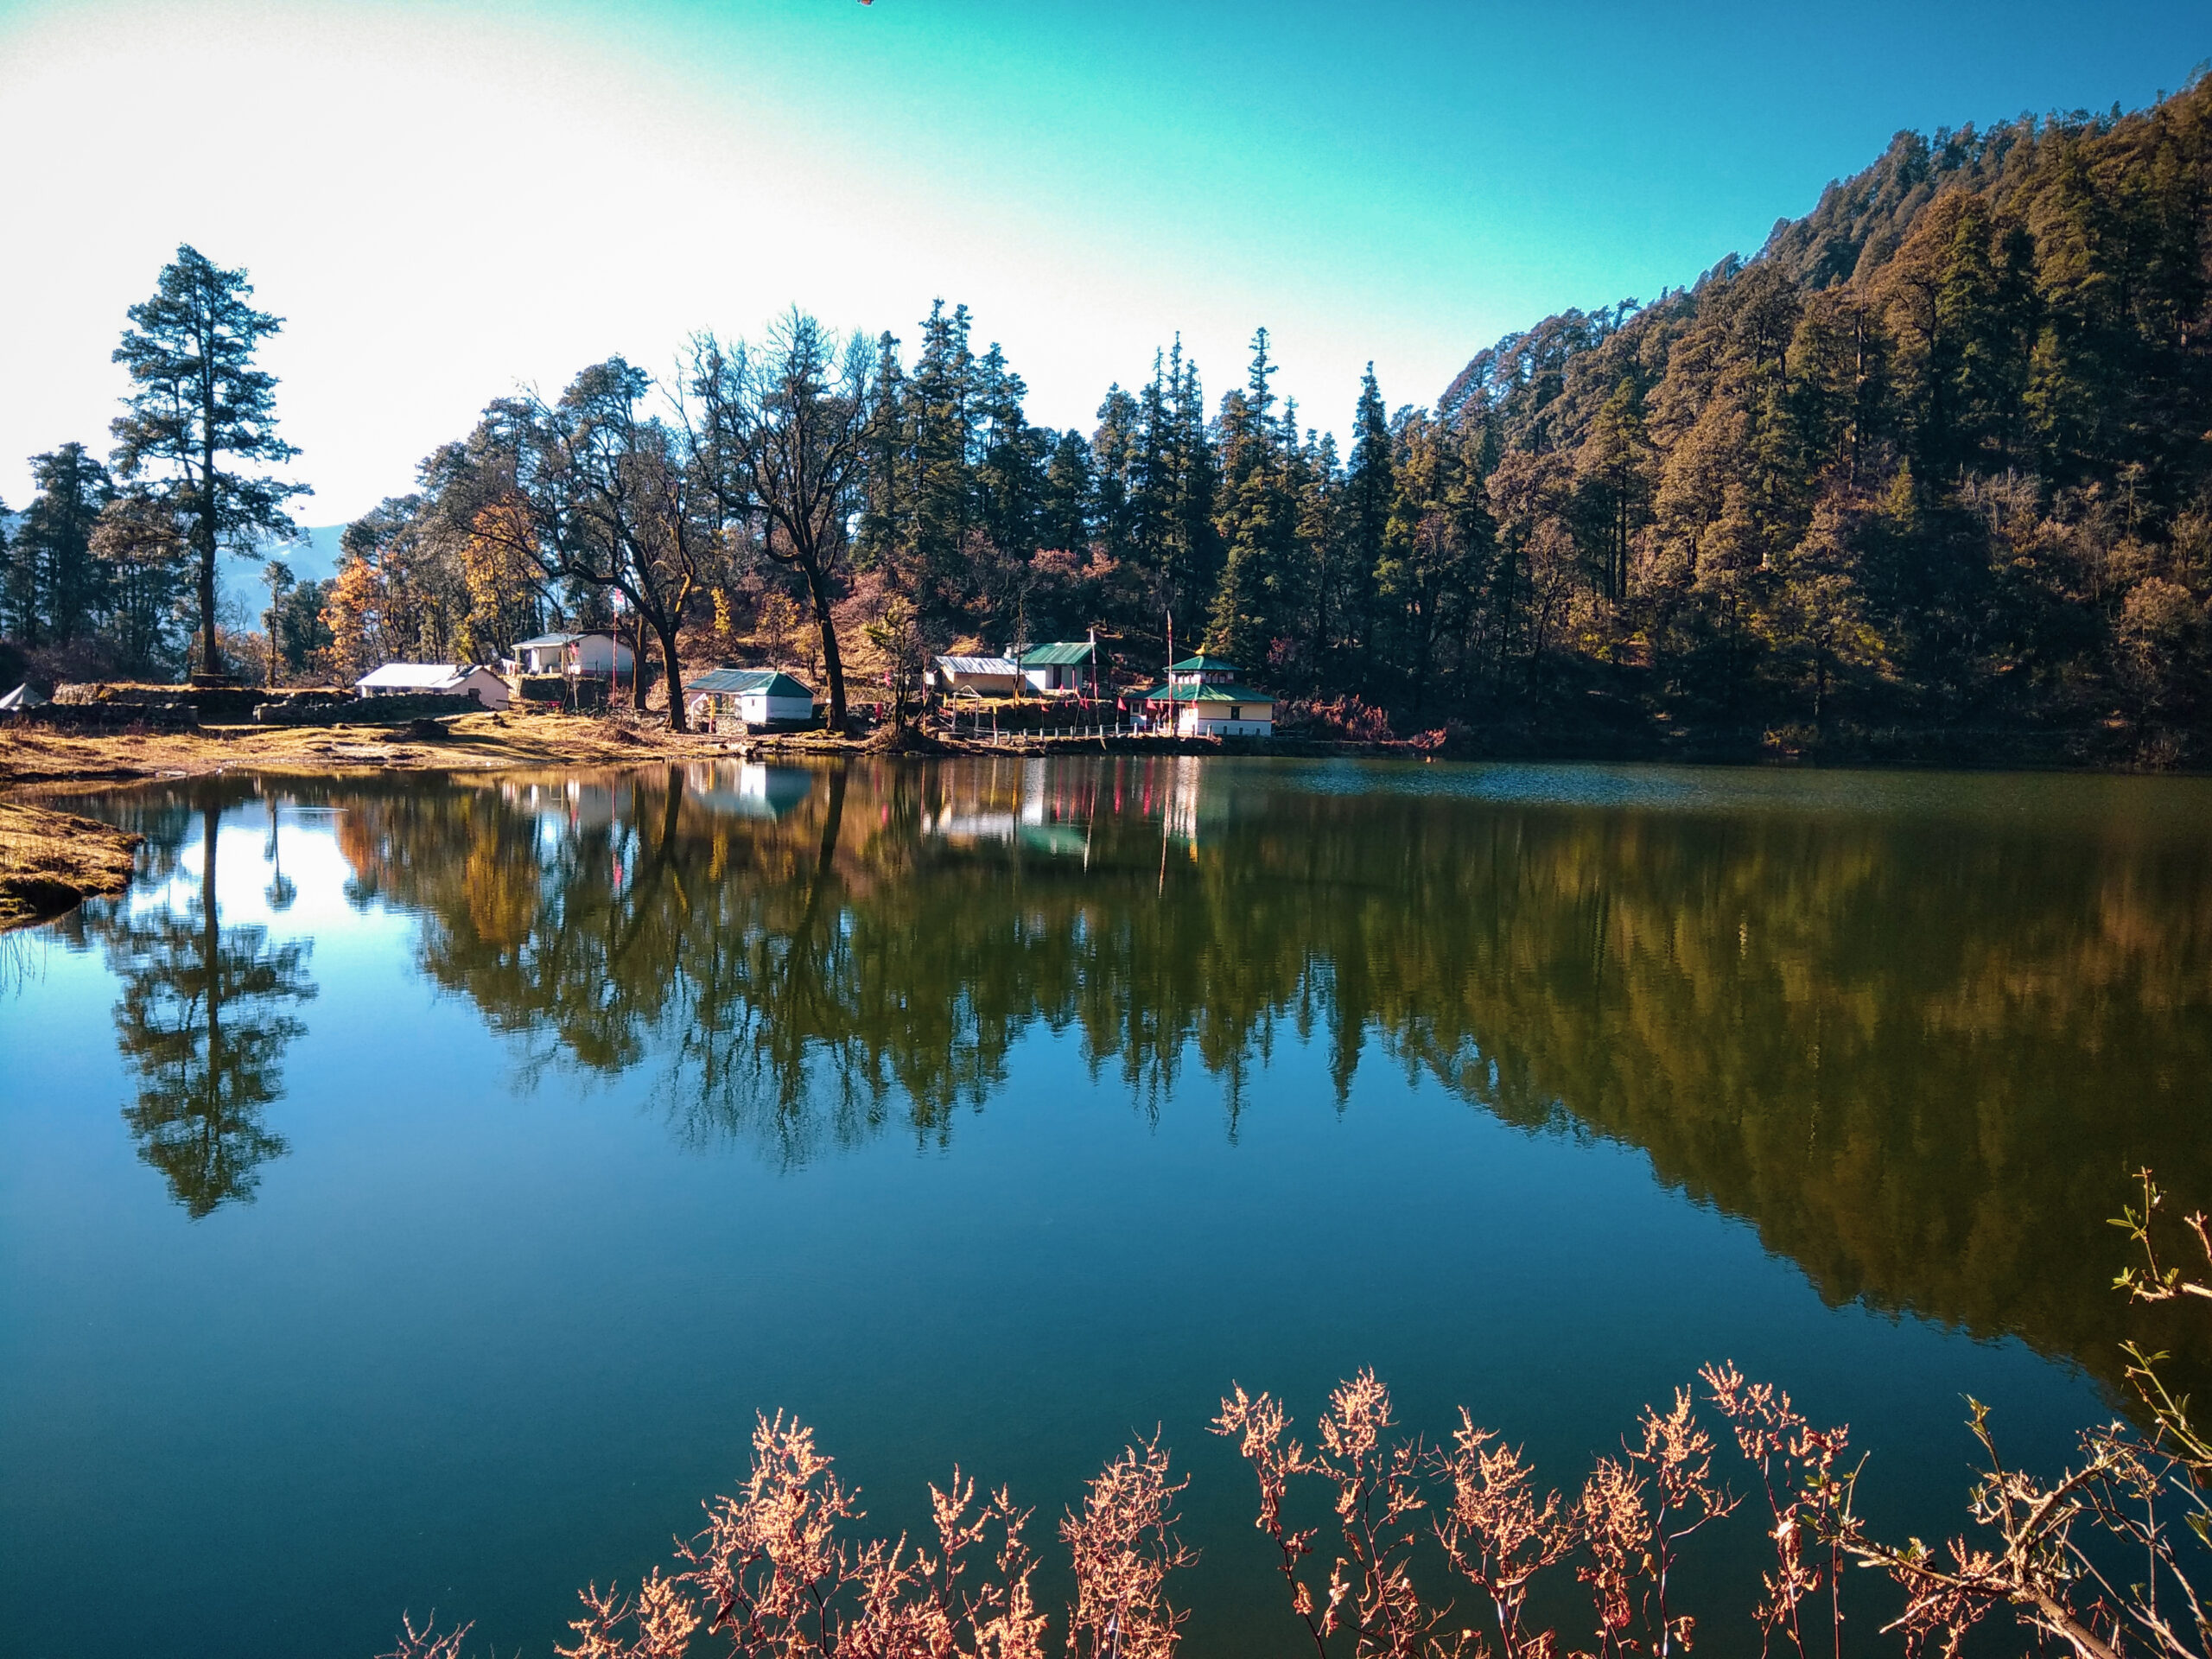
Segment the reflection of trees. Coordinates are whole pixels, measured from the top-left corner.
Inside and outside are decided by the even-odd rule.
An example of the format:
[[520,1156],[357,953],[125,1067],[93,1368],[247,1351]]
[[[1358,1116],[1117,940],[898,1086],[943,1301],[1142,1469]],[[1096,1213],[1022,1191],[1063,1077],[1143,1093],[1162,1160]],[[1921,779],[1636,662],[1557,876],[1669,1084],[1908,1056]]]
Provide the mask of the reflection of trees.
[[282,1007],[315,995],[305,972],[306,942],[270,946],[264,927],[220,925],[216,879],[219,799],[211,793],[202,804],[202,872],[197,910],[134,916],[118,908],[104,929],[112,966],[124,986],[116,1010],[119,1047],[142,1079],[137,1101],[123,1112],[145,1160],[163,1173],[178,1200],[197,1218],[229,1200],[251,1198],[261,1163],[283,1154],[286,1144],[261,1122],[261,1110],[278,1096],[283,1050],[305,1027]]
[[1109,760],[1028,768],[885,766],[833,774],[780,820],[721,815],[711,779],[675,772],[586,780],[550,807],[513,784],[361,798],[343,822],[359,886],[422,911],[423,965],[505,1029],[538,1032],[578,1063],[608,1073],[651,1065],[683,1134],[747,1137],[783,1161],[889,1128],[934,1141],[1001,1088],[1014,1044],[1036,1027],[1077,1033],[1088,1059],[1156,1105],[1194,1058],[1239,1109],[1279,1035],[1313,1037],[1342,1098],[1365,1050],[1526,1127],[1565,1124],[1643,1147],[1662,1179],[1754,1224],[1831,1298],[1907,1309],[2104,1365],[2132,1313],[2106,1289],[2113,1249],[2103,1224],[2134,1164],[2152,1162],[2175,1192],[2212,1196],[2205,1080],[2212,1058],[2212,879],[2198,830],[2164,835],[2117,810],[2072,817],[1602,811],[1272,786],[1257,772],[1220,798],[1193,796],[1207,775],[1164,761]]

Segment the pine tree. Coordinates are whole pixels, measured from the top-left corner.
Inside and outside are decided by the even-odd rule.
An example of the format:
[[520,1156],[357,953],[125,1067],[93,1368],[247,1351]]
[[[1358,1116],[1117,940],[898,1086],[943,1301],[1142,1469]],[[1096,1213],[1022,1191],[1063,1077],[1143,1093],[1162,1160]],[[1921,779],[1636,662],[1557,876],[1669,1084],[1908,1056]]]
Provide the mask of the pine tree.
[[22,549],[9,530],[10,513],[3,500],[0,500],[0,636],[28,645],[37,645],[40,618],[36,564]]
[[1343,560],[1336,583],[1356,681],[1363,687],[1373,680],[1376,585],[1384,551],[1384,537],[1397,492],[1388,415],[1370,361],[1366,369],[1354,416],[1352,447],[1345,484]]
[[963,620],[963,542],[975,520],[974,461],[976,449],[976,364],[969,346],[970,321],[964,304],[947,315],[942,302],[936,302],[923,325],[921,349],[907,382],[904,447],[910,459],[912,530],[907,552],[912,569],[903,587],[914,596],[925,626]]
[[1265,670],[1274,642],[1291,632],[1287,566],[1296,522],[1295,489],[1286,464],[1281,429],[1272,418],[1274,365],[1268,356],[1266,329],[1256,331],[1247,385],[1224,397],[1219,424],[1223,502],[1215,526],[1225,550],[1225,560],[1208,618],[1207,648],[1252,672]]
[[46,640],[64,645],[91,633],[103,599],[101,575],[92,550],[92,531],[99,515],[115,493],[106,469],[79,443],[70,442],[30,459],[37,493],[27,511],[16,538],[17,556],[31,567]]
[[1094,481],[1091,448],[1079,431],[1070,429],[1053,437],[1037,515],[1037,539],[1039,546],[1081,554],[1086,551],[1091,540],[1091,518],[1098,490]]
[[307,487],[235,468],[238,463],[282,464],[299,452],[276,435],[275,378],[252,365],[259,343],[279,331],[282,320],[246,304],[253,291],[244,270],[222,270],[189,245],[180,245],[176,258],[162,271],[155,296],[128,311],[132,324],[114,353],[137,387],[111,428],[118,443],[112,460],[121,478],[136,480],[150,469],[163,475],[185,521],[197,564],[199,656],[202,672],[221,673],[216,615],[218,550],[225,547],[251,555],[267,537],[297,534],[284,503]]

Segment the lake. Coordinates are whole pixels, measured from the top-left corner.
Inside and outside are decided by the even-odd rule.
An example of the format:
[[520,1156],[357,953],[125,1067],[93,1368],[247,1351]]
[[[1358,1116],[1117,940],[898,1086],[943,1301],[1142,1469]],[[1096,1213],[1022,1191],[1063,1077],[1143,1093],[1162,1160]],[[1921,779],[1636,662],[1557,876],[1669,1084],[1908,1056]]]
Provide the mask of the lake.
[[[2212,780],[1118,758],[432,779],[195,780],[73,800],[149,837],[137,890],[0,944],[0,1587],[15,1655],[374,1655],[408,1611],[478,1620],[476,1648],[546,1655],[588,1580],[631,1581],[741,1476],[755,1412],[785,1408],[813,1424],[880,1527],[913,1526],[954,1463],[1037,1508],[1032,1538],[1057,1565],[1052,1523],[1109,1456],[1157,1427],[1185,1473],[1186,1654],[1280,1653],[1293,1638],[1243,1465],[1205,1426],[1232,1382],[1281,1392],[1308,1423],[1336,1380],[1375,1366],[1412,1427],[1442,1435],[1463,1402],[1569,1488],[1650,1402],[1719,1358],[1779,1382],[1869,1452],[1860,1506],[1893,1535],[1954,1530],[1970,1471],[1963,1395],[1986,1401],[2015,1459],[2055,1463],[2076,1429],[2124,1406],[2118,1344],[2132,1335],[2175,1348],[2179,1380],[2212,1382],[2204,1336],[2133,1313],[2109,1287],[2125,1243],[2107,1224],[2148,1163],[2184,1207],[2212,1199]],[[1757,1652],[1745,1589],[1763,1542],[1749,1509],[1701,1543],[1700,1652]]]

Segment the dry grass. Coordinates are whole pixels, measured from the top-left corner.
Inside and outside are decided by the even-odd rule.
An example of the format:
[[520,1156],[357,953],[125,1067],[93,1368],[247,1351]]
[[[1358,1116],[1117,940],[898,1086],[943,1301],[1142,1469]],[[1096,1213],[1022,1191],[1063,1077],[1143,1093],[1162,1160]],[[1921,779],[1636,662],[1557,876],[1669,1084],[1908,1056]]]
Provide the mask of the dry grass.
[[0,785],[206,775],[232,770],[283,773],[320,773],[385,768],[443,772],[575,765],[598,766],[701,757],[726,752],[734,740],[700,734],[672,734],[663,727],[596,716],[481,714],[453,719],[436,735],[420,735],[406,726],[209,727],[196,732],[79,734],[23,727],[0,728]]
[[134,868],[134,851],[142,838],[81,817],[24,805],[0,802],[0,930],[25,925],[64,912],[87,897],[120,893],[128,886]]

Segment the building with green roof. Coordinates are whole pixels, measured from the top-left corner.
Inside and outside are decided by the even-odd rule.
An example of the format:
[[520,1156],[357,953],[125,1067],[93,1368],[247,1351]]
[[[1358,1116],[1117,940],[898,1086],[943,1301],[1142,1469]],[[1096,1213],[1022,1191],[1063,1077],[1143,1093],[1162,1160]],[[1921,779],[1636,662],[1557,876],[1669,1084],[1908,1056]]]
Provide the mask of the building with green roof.
[[700,674],[686,688],[686,708],[694,719],[710,722],[719,731],[728,723],[741,724],[747,729],[790,730],[810,726],[814,721],[814,698],[810,688],[779,670],[723,668]]
[[1144,694],[1143,701],[1154,719],[1168,722],[1178,735],[1206,736],[1265,737],[1273,735],[1273,695],[1243,683],[1239,668],[1222,658],[1202,653],[1171,665],[1166,683]]
[[1097,693],[1097,650],[1095,639],[1086,641],[1047,643],[1033,646],[1020,655],[1020,672],[1025,682],[1040,693],[1096,696]]

